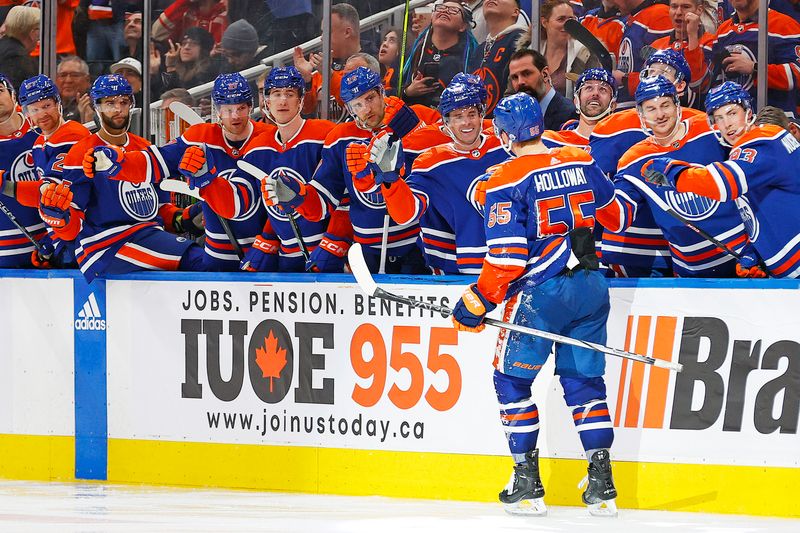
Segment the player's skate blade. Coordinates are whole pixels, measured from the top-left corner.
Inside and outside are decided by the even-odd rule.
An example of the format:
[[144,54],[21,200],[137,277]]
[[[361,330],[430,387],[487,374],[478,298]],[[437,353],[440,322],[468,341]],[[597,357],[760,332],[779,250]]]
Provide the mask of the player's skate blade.
[[[588,503],[584,500],[590,515],[598,517],[609,517],[613,518],[618,516],[618,510],[614,498],[608,500],[598,501],[595,503]],[[589,481],[588,476],[585,476],[578,485],[578,489],[583,489],[587,486]]]
[[525,499],[512,503],[505,503],[503,504],[505,512],[511,515],[524,516],[547,516],[547,508],[542,497],[535,499]]

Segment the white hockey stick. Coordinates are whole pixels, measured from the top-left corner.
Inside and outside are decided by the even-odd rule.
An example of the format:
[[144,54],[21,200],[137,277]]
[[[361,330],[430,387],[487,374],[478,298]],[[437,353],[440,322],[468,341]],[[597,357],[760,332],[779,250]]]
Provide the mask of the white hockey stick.
[[[200,194],[200,190],[196,188],[190,188],[187,182],[179,179],[166,179],[158,183],[163,191],[187,195],[200,201],[205,201]],[[244,258],[244,254],[238,241],[233,233],[228,220],[214,212],[222,227],[236,254],[240,260]]]
[[[595,343],[502,321],[490,318],[485,318],[484,323],[500,328],[546,339],[563,344],[567,344],[597,351],[610,355],[636,361],[681,373],[683,366],[679,363],[662,360]],[[389,292],[379,287],[372,277],[363,256],[360,244],[354,243],[350,248],[348,255],[349,266],[360,288],[368,295],[401,303],[411,306],[441,313],[445,318],[453,313],[450,308],[427,302],[397,295]]]
[[380,255],[379,274],[385,274],[386,263],[388,252],[388,237],[390,222],[390,216],[387,211],[387,213],[384,217],[384,222],[382,230],[381,248]]
[[190,107],[182,102],[176,101],[170,102],[169,108],[176,117],[186,122],[191,126],[198,124],[206,123],[201,116]]
[[[295,218],[295,210],[291,210],[286,213],[290,226],[299,246],[301,252],[306,262],[308,262],[310,258],[310,253],[304,241],[302,234]],[[246,172],[261,181],[269,176],[266,172],[252,164],[243,160],[238,160],[237,165],[240,169]]]

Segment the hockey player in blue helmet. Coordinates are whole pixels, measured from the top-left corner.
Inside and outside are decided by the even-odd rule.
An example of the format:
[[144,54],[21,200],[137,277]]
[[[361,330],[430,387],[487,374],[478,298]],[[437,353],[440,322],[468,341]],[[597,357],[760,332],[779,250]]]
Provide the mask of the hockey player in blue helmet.
[[60,94],[57,88],[50,78],[41,74],[25,80],[20,86],[18,101],[24,112],[34,126],[39,128],[46,137],[53,132],[63,123]]
[[656,141],[661,142],[667,141],[679,133],[682,119],[682,110],[675,85],[662,75],[648,78],[642,78],[635,92],[636,107],[642,129],[648,135],[654,137]]
[[733,146],[740,137],[752,128],[755,122],[755,115],[750,94],[738,84],[734,82],[727,81],[720,85],[711,89],[708,93],[705,100],[705,107],[709,124],[720,142],[727,147]]
[[114,74],[99,76],[93,83],[89,93],[99,119],[101,130],[110,137],[121,137],[127,134],[130,125],[131,115],[131,110],[135,103],[132,88],[128,81],[120,75]]
[[675,85],[682,105],[686,107],[696,107],[700,104],[697,91],[691,88],[692,78],[690,67],[683,53],[670,48],[654,51],[647,59],[640,74],[640,79],[662,75]]
[[486,108],[486,90],[473,85],[451,82],[443,92],[440,100],[439,109],[445,129],[457,148],[463,150],[469,150],[477,146],[480,140]]
[[419,124],[419,119],[409,107],[396,97],[386,97],[379,74],[361,65],[351,72],[343,76],[340,89],[340,95],[357,126],[364,130],[375,130],[383,126],[388,127],[397,137],[402,138]]
[[250,134],[250,117],[253,107],[253,94],[249,83],[239,72],[227,74],[221,74],[215,79],[212,91],[213,115],[220,124],[227,136],[232,140],[243,140]]
[[273,122],[280,127],[290,124],[293,120],[300,119],[305,91],[305,83],[300,72],[293,65],[283,67],[273,67],[265,79],[263,91],[263,103],[262,112]]
[[579,114],[579,119],[573,127],[566,126],[559,131],[546,131],[542,141],[549,147],[570,146],[586,147],[589,143],[589,137],[597,124],[601,120],[613,112],[616,108],[617,84],[610,72],[600,68],[589,68],[584,71],[576,81],[574,90],[573,101]]
[[[485,231],[488,249],[477,283],[471,285],[455,305],[452,316],[455,327],[462,331],[482,332],[484,316],[505,301],[505,317],[512,322],[589,341],[605,344],[609,303],[608,286],[599,271],[592,233],[595,212],[613,199],[614,187],[585,151],[572,147],[549,149],[540,141],[544,126],[541,107],[529,94],[519,93],[502,99],[495,108],[494,128],[501,141],[516,156],[493,168],[487,184]],[[587,482],[582,498],[593,514],[616,514],[616,490],[613,483],[609,450],[613,441],[613,430],[606,400],[604,379],[605,359],[601,353],[588,349],[576,349],[519,333],[502,331],[495,357],[494,383],[507,440],[515,465],[508,486],[498,495],[508,513],[545,515],[544,490],[538,466],[539,411],[531,396],[532,384],[553,350],[555,354],[555,372],[560,379],[565,399],[589,461]],[[554,176],[580,175],[580,180],[564,180]]]

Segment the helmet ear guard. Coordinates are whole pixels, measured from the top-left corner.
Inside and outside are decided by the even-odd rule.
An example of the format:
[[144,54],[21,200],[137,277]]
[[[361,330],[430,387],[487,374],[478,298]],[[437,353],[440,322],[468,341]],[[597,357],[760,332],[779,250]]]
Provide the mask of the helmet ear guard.
[[508,137],[508,142],[503,144],[504,149],[509,153],[514,142],[523,142],[541,137],[544,130],[543,114],[537,100],[525,93],[518,93],[502,99],[495,108],[493,124],[495,135],[502,141],[501,134],[505,133]]

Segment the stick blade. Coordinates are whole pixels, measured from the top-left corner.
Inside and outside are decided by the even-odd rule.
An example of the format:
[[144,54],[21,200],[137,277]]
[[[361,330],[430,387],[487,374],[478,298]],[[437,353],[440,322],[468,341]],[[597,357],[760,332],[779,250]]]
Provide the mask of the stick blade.
[[170,103],[169,108],[175,116],[186,122],[191,126],[198,124],[203,124],[204,120],[189,106],[179,101],[174,101]]
[[182,180],[176,179],[166,179],[159,182],[160,188],[164,191],[174,193],[183,194],[199,200],[204,200],[200,195],[199,189],[190,189],[188,183]]
[[575,19],[568,19],[564,25],[564,29],[567,33],[582,44],[593,54],[597,57],[604,69],[610,72],[613,70],[613,61],[611,56],[607,49],[600,40],[596,37],[585,27]]
[[354,243],[350,248],[348,252],[348,260],[351,272],[355,277],[358,284],[364,293],[370,296],[374,296],[379,289],[371,274],[364,258],[362,249],[360,243]]
[[268,177],[267,173],[250,162],[239,159],[237,163],[238,168],[256,178],[259,180],[263,180],[263,179]]

